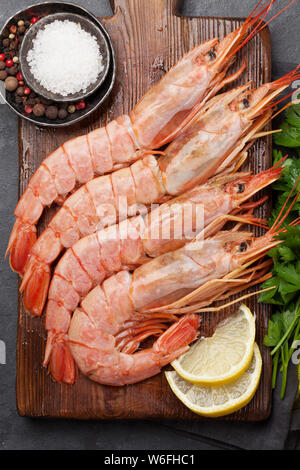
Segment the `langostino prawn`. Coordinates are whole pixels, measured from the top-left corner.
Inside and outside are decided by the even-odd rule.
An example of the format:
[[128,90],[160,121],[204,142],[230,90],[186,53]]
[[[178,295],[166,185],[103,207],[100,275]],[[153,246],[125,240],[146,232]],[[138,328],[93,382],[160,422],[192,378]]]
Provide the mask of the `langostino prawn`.
[[24,292],[24,303],[26,310],[36,315],[41,315],[47,294],[51,274],[50,265],[59,255],[64,248],[68,248],[81,238],[136,213],[136,209],[147,211],[147,206],[156,203],[161,203],[164,199],[181,194],[189,188],[205,182],[216,173],[224,173],[236,170],[243,160],[245,150],[256,134],[272,118],[272,109],[264,110],[274,105],[275,98],[299,75],[297,70],[278,81],[261,86],[257,89],[249,90],[249,84],[212,98],[194,119],[191,125],[166,148],[164,154],[157,158],[152,155],[148,155],[130,166],[116,171],[110,175],[101,176],[87,183],[70,196],[54,216],[45,230],[40,236],[32,248],[25,270],[20,290]]
[[[245,43],[267,25],[263,21],[276,0],[269,0],[261,6],[261,0],[245,21],[243,25],[220,41],[216,37],[198,46],[189,52],[154,85],[137,104],[128,116],[124,115],[111,122],[106,126],[66,142],[47,157],[33,175],[15,210],[16,220],[8,243],[7,254],[10,253],[10,262],[12,269],[20,274],[23,274],[29,253],[36,240],[36,225],[45,207],[55,202],[61,202],[79,185],[85,184],[96,176],[111,172],[140,158],[149,150],[157,149],[169,142],[186,126],[207,100],[213,96],[226,84],[236,79],[244,69],[244,65],[234,74],[225,78],[228,69],[233,62],[235,54]],[[292,0],[284,10],[295,0]]]
[[[282,229],[279,229],[289,211],[282,218],[278,217],[271,228],[262,236],[256,238],[251,231],[239,231],[239,225],[228,231],[220,231],[213,236],[199,240],[198,235],[194,240],[177,250],[162,255],[139,267],[131,273],[127,271],[121,271],[94,288],[82,301],[80,307],[76,309],[70,323],[68,335],[68,344],[72,355],[81,372],[98,383],[117,386],[134,383],[157,374],[169,360],[169,356],[178,357],[180,348],[188,349],[188,344],[197,337],[195,314],[207,309],[214,300],[223,299],[245,288],[258,283],[270,277],[269,270],[271,260],[264,262],[259,261],[267,251],[283,242],[276,237]],[[155,335],[161,335],[150,348],[138,351],[140,344],[144,339]],[[184,314],[179,321],[168,328],[166,324],[179,314]],[[60,361],[60,351],[58,347],[56,361]],[[296,202],[299,192],[292,203]],[[174,347],[174,331],[176,338]]]
[[[72,313],[78,305],[81,299],[87,295],[89,291],[113,273],[125,269],[132,270],[153,258],[183,246],[206,227],[205,236],[217,232],[228,219],[227,214],[237,214],[242,221],[242,212],[246,210],[246,219],[250,219],[249,211],[261,203],[265,198],[254,203],[244,203],[253,195],[279,178],[281,173],[280,161],[277,165],[270,169],[255,175],[244,172],[212,178],[207,184],[199,185],[180,196],[156,208],[144,218],[140,216],[125,220],[118,225],[94,233],[81,239],[65,252],[56,268],[50,285],[46,315],[46,327],[48,334],[44,365],[50,364],[51,375],[58,382],[72,382],[75,377],[75,368],[66,342]],[[254,218],[253,222],[262,223],[259,219]]]

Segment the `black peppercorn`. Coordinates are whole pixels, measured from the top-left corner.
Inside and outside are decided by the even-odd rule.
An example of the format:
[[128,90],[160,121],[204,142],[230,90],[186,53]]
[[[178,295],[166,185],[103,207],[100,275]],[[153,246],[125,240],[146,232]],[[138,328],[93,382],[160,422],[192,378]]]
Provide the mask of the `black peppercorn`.
[[1,70],[0,73],[0,80],[4,81],[7,77],[8,76],[6,71],[5,70]]
[[17,95],[15,95],[15,102],[16,104],[20,104],[23,103],[22,97]]
[[51,105],[52,103],[53,102],[43,97],[41,97],[41,103],[45,105]]
[[26,103],[26,104],[30,106],[34,106],[36,103],[35,104],[35,99],[31,97],[31,94],[30,97],[27,98]]
[[10,43],[10,42],[9,38],[5,38],[7,39],[3,39],[2,44],[4,48],[5,48],[9,47]]
[[24,34],[26,30],[26,28],[23,24],[22,26],[19,26],[18,29],[18,33],[20,34]]
[[4,61],[0,61],[0,70],[5,70],[6,66]]
[[8,38],[8,37],[10,33],[8,29],[6,28],[5,27],[2,33],[2,35],[4,38]]
[[59,119],[65,119],[68,115],[68,113],[66,109],[61,108],[60,110],[59,108],[58,115]]
[[11,41],[10,46],[9,44],[9,48],[11,51],[15,51],[17,48],[17,42],[15,41]]
[[58,108],[56,106],[52,105],[51,105],[46,108],[46,112],[45,113],[47,118],[53,120],[55,120],[57,118],[58,114]]
[[18,73],[19,69],[20,68],[16,65],[13,66],[7,69],[8,74],[12,76],[14,76]]
[[16,91],[16,94],[21,97],[22,96],[24,95],[24,87],[18,87]]

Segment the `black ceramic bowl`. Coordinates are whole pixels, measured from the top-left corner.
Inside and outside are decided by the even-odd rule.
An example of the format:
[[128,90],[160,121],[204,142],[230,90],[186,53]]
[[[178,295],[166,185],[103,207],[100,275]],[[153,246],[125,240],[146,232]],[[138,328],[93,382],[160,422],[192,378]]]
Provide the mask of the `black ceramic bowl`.
[[[70,102],[84,100],[89,96],[95,92],[104,81],[108,72],[111,60],[108,42],[107,41],[102,29],[89,19],[77,14],[65,12],[67,13],[62,13],[50,14],[36,22],[32,27],[30,27],[24,36],[19,54],[21,72],[26,82],[33,91],[47,99],[59,102]],[[95,83],[91,84],[85,92],[79,92],[72,95],[64,96],[63,95],[54,93],[46,89],[37,81],[32,73],[27,60],[28,51],[32,49],[34,41],[39,31],[55,20],[62,21],[68,20],[75,23],[79,23],[82,29],[95,37],[102,57],[103,70],[98,77]]]
[[84,110],[77,111],[73,114],[68,114],[67,118],[63,120],[59,119],[51,120],[45,117],[35,117],[32,112],[29,116],[25,112],[22,104],[16,104],[13,93],[6,91],[4,87],[4,82],[0,81],[0,93],[7,104],[21,117],[39,126],[46,127],[64,127],[80,121],[98,109],[111,92],[114,84],[116,72],[116,62],[113,47],[108,33],[98,19],[88,11],[80,6],[71,3],[49,2],[34,5],[18,12],[7,21],[0,32],[0,39],[4,30],[15,24],[20,20],[29,21],[33,17],[40,17],[42,18],[47,16],[61,13],[66,14],[74,14],[90,21],[101,31],[107,43],[109,58],[109,63],[106,75],[103,81],[96,90],[85,99],[86,106]]

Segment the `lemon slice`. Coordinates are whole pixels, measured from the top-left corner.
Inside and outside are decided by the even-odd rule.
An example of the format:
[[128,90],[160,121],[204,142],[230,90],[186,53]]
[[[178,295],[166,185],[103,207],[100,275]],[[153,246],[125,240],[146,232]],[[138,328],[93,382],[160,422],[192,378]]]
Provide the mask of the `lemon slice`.
[[212,336],[198,340],[188,351],[172,362],[172,365],[180,376],[186,380],[196,384],[224,384],[236,379],[240,375],[247,369],[252,359],[255,336],[255,319],[248,307],[242,304],[237,313],[220,323]]
[[179,376],[176,371],[171,371],[165,372],[166,377],[168,382],[176,396],[190,409],[197,414],[210,417],[215,417],[227,415],[236,411],[248,404],[254,395],[257,389],[261,375],[262,363],[261,355],[257,345],[255,342],[252,360],[247,370],[239,377],[235,381],[222,385],[217,386],[203,385],[196,385],[186,381]]

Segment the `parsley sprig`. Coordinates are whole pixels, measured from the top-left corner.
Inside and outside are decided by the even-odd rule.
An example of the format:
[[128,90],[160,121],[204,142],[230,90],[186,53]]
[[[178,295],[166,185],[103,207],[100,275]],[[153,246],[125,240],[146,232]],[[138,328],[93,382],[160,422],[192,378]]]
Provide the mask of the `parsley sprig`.
[[[300,227],[288,226],[290,222],[298,217],[300,213],[300,199],[293,207],[284,224],[286,231],[279,234],[279,238],[284,242],[268,252],[273,261],[272,277],[263,283],[263,288],[274,286],[275,288],[261,294],[259,298],[261,302],[277,305],[277,309],[269,321],[268,332],[264,338],[264,344],[272,348],[271,353],[273,362],[272,379],[272,387],[275,388],[278,370],[279,366],[282,374],[281,398],[284,398],[286,387],[288,366],[298,341],[300,341]],[[287,199],[300,174],[300,158],[292,157],[286,159],[283,163],[284,169],[280,179],[273,185],[275,199],[272,214],[268,225],[272,225]],[[288,109],[289,121],[285,121],[282,126],[284,128],[290,126],[291,120],[299,125],[298,133],[299,141],[298,145],[291,145],[297,143],[291,140],[294,130],[277,134],[275,142],[281,145],[292,146],[300,148],[300,104],[294,111],[293,107]],[[274,164],[278,162],[283,156],[280,151],[274,150],[273,155]],[[294,192],[300,191],[300,184],[298,184]]]

